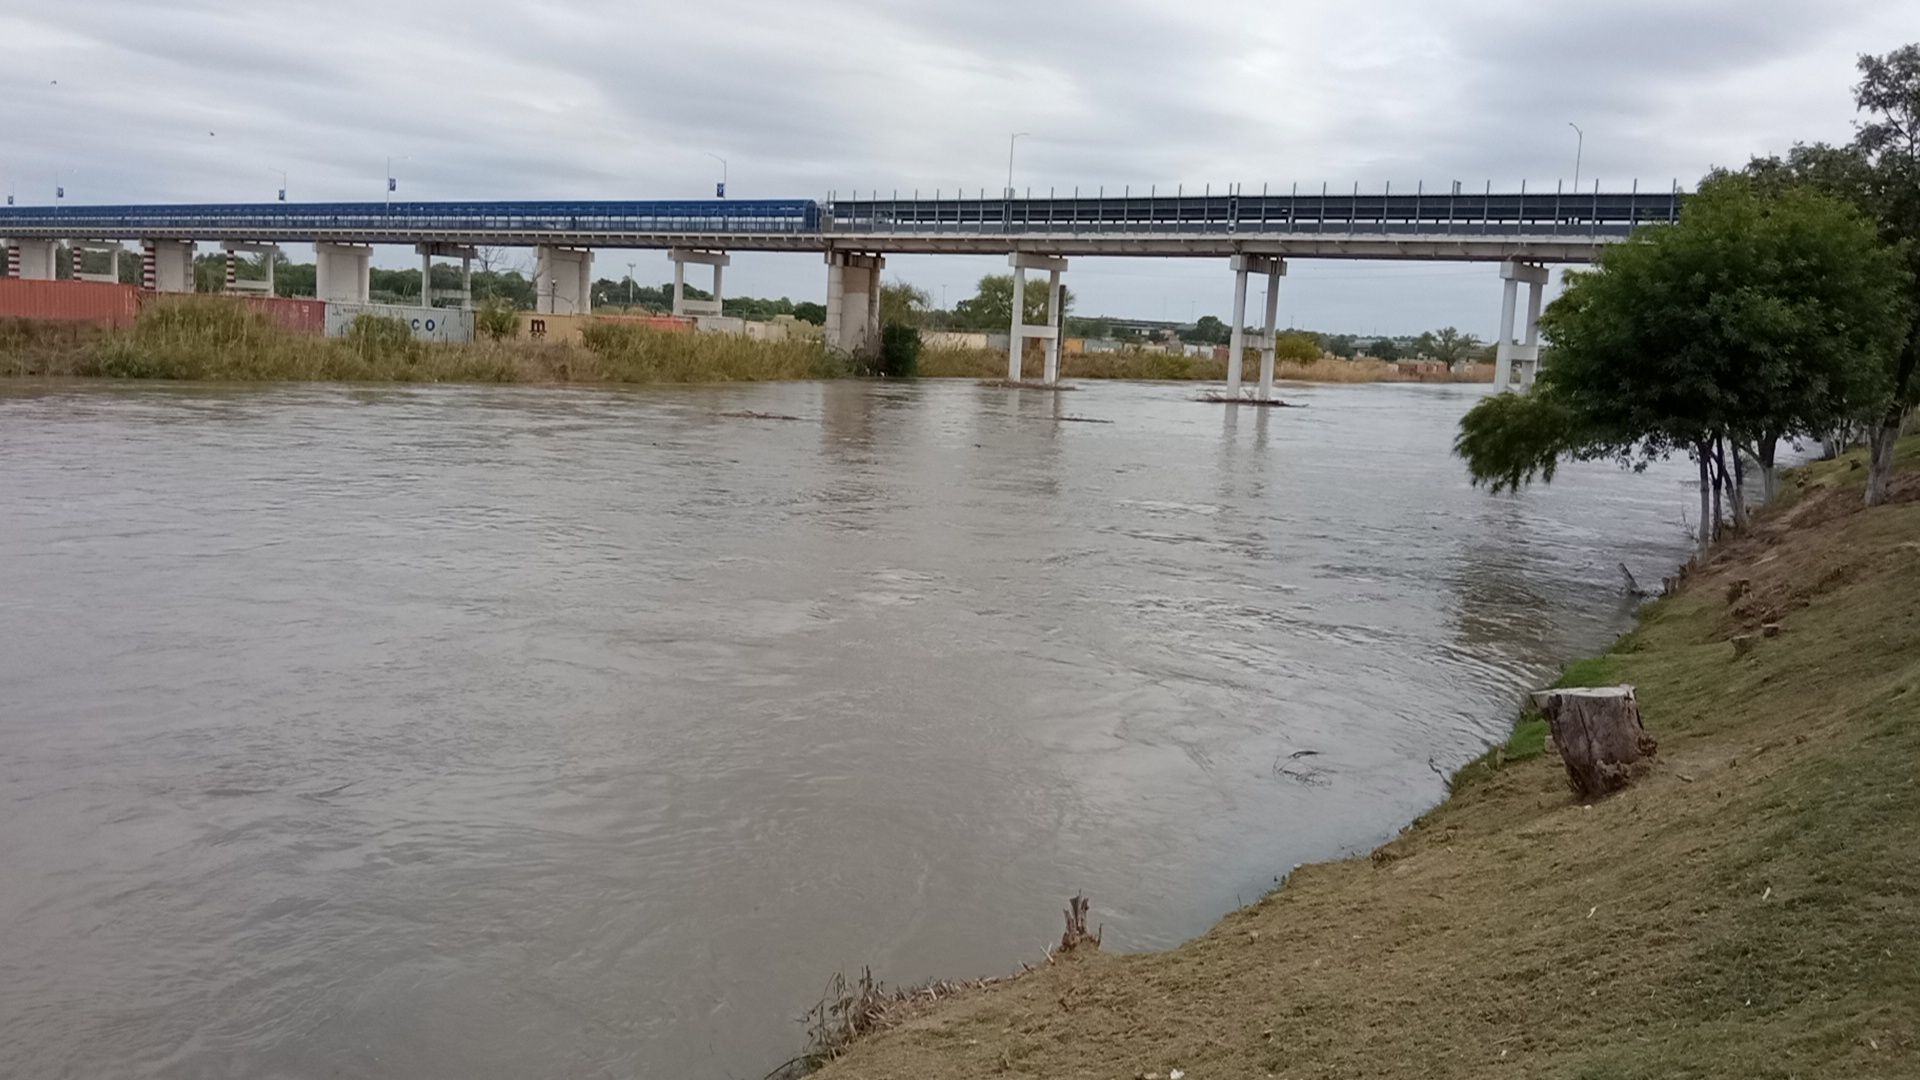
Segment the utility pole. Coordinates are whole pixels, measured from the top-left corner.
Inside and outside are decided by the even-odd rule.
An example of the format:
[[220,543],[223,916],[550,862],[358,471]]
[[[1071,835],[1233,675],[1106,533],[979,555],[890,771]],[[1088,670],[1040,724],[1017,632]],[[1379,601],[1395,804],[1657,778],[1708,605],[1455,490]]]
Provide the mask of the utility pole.
[[1011,199],[1014,195],[1014,187],[1013,183],[1015,147],[1018,138],[1029,136],[1028,132],[1019,132],[1011,135],[1009,143],[1009,157],[1007,181],[1005,191],[1005,197]]
[[1577,133],[1576,164],[1574,175],[1573,187],[1576,193],[1579,191],[1584,139],[1584,131],[1576,124],[1569,122],[1568,126],[1572,127]]

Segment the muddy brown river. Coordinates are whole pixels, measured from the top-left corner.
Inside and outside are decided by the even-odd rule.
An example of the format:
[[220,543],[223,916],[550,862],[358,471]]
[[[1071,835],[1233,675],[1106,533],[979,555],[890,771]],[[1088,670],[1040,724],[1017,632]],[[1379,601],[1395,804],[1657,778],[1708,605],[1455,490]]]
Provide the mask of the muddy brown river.
[[4,385],[0,398],[0,1076],[310,1078],[757,1077],[801,1048],[800,1016],[836,969],[898,981],[1005,973],[1058,937],[1063,900],[1084,890],[1111,949],[1161,948],[1195,934],[1299,863],[1367,849],[1440,797],[1440,777],[1503,732],[1520,693],[1628,625],[1619,562],[1650,583],[1685,555],[1692,496],[1684,463],[1636,476],[1602,464],[1567,469],[1550,488],[1499,499],[1471,489],[1449,449],[1455,423],[1482,387],[1287,387],[1300,409],[1257,411],[1197,403],[1186,385],[1094,384],[1059,395],[935,381],[641,390]]

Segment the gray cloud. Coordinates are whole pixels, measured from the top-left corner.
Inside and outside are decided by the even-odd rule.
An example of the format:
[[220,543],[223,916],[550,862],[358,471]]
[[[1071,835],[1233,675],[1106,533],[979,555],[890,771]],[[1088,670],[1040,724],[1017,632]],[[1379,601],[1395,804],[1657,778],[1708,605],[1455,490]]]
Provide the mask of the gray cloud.
[[[1597,6],[1493,1],[1469,6],[1386,0],[1363,6],[1241,0],[1015,3],[1004,0],[622,3],[593,0],[391,4],[346,0],[317,5],[209,0],[70,0],[55,6],[0,2],[0,170],[24,202],[48,201],[56,181],[85,202],[270,198],[284,169],[294,198],[379,198],[389,156],[407,197],[662,197],[707,194],[725,156],[735,196],[823,195],[829,190],[997,189],[1005,181],[1007,134],[1023,130],[1015,183],[1041,190],[1220,184],[1442,187],[1448,182],[1550,185],[1571,176],[1574,121],[1586,129],[1584,177],[1661,186],[1804,139],[1848,137],[1854,55],[1891,49],[1917,35],[1903,0],[1634,0]],[[1499,295],[1488,268],[1297,264],[1281,305],[1301,326],[1409,332],[1444,322],[1489,331]],[[1228,275],[1214,262],[1084,260],[1069,273],[1084,310],[1178,317],[1224,309]],[[743,255],[734,278],[760,292],[817,298],[825,283],[816,259]],[[889,270],[955,300],[999,259],[894,258]],[[604,273],[664,277],[660,255],[607,253]]]

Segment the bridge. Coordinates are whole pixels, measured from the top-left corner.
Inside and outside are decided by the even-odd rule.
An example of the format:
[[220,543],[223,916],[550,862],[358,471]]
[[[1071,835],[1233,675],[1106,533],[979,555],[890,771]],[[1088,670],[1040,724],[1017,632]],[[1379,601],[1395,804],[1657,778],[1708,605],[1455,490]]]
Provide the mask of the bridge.
[[[675,314],[718,316],[725,268],[733,251],[813,252],[823,255],[829,268],[827,342],[850,352],[877,341],[880,272],[888,254],[1005,254],[1021,290],[1028,270],[1049,274],[1049,316],[1043,324],[1025,324],[1017,309],[1010,326],[1010,378],[1017,380],[1025,340],[1045,341],[1044,382],[1058,381],[1060,277],[1072,256],[1227,257],[1236,273],[1227,395],[1239,400],[1244,348],[1261,348],[1260,400],[1270,400],[1279,279],[1293,258],[1436,260],[1499,263],[1505,287],[1495,380],[1529,379],[1537,360],[1537,317],[1549,264],[1591,262],[1601,248],[1643,226],[1676,221],[1682,199],[1680,190],[1603,192],[1597,184],[1591,192],[1424,192],[1243,192],[1058,193],[870,193],[816,200],[724,200],[303,203],[0,207],[11,276],[53,277],[56,244],[117,252],[122,241],[142,245],[145,286],[162,291],[191,291],[194,245],[217,242],[230,254],[268,251],[283,242],[314,243],[320,300],[366,302],[372,245],[412,244],[429,272],[434,257],[459,258],[468,272],[478,247],[534,247],[537,290],[543,312],[584,312],[590,307],[592,253],[598,249],[665,249],[675,265]],[[1245,313],[1249,275],[1267,277],[1264,332],[1247,335]],[[685,266],[711,267],[713,301],[684,297]],[[1516,336],[1517,286],[1529,285],[1526,319]]]

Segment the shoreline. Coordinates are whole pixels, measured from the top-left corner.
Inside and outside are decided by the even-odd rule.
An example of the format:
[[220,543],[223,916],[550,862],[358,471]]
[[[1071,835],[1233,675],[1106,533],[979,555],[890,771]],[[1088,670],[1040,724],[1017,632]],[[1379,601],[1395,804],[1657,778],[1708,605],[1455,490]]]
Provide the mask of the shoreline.
[[[1574,799],[1540,721],[1519,717],[1508,740],[1453,774],[1448,796],[1370,854],[1299,866],[1262,899],[1225,915],[1208,933],[1166,951],[1119,955],[1082,948],[998,980],[847,999],[864,1022],[832,1054],[803,1059],[828,1078],[1031,1076],[1271,1076],[1478,1077],[1512,1064],[1518,1074],[1574,1077],[1908,1075],[1920,1060],[1920,854],[1909,842],[1920,805],[1912,764],[1920,755],[1920,451],[1920,435],[1903,440],[1894,502],[1862,510],[1860,451],[1786,473],[1780,498],[1748,528],[1686,567],[1680,591],[1644,605],[1633,628],[1602,654],[1573,662],[1556,685],[1636,684],[1647,731],[1660,742],[1652,771],[1630,788],[1589,804]],[[1761,622],[1776,623],[1779,636],[1757,640]]]

